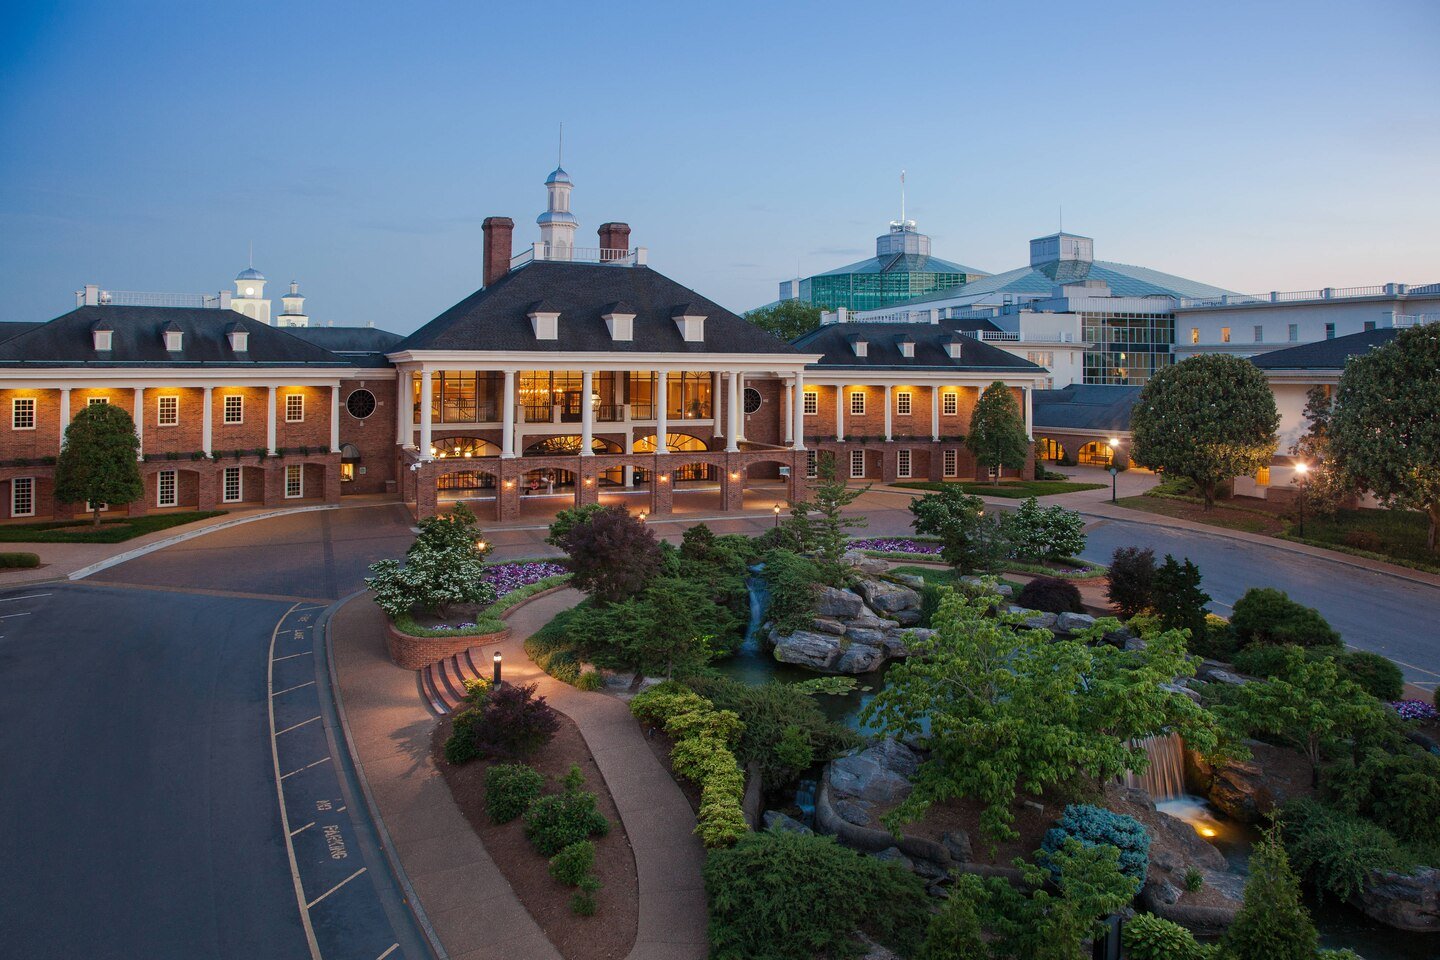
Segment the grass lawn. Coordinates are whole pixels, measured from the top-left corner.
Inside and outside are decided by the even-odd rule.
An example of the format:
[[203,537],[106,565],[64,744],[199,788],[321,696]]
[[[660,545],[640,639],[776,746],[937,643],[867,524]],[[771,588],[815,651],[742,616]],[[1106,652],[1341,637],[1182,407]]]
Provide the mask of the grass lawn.
[[189,512],[158,514],[132,518],[124,517],[103,520],[97,529],[88,518],[12,525],[0,525],[0,542],[23,543],[116,543],[159,531],[213,517],[222,515],[227,511],[190,511]]
[[1208,512],[1204,511],[1202,505],[1165,497],[1140,495],[1118,499],[1118,505],[1140,511],[1262,535],[1277,535],[1283,533],[1286,525],[1284,519],[1279,515],[1254,508],[1233,506],[1218,503]]
[[1377,558],[1440,573],[1440,555],[1427,549],[1428,520],[1423,513],[1416,511],[1369,509],[1363,510],[1343,509],[1328,517],[1306,516],[1304,538],[1299,537],[1292,525],[1287,538],[1363,556]]
[[1043,480],[1006,480],[997,485],[989,482],[955,481],[942,482],[928,481],[904,481],[891,484],[896,487],[924,490],[940,490],[959,487],[967,494],[1022,499],[1104,488],[1104,484],[1067,481]]

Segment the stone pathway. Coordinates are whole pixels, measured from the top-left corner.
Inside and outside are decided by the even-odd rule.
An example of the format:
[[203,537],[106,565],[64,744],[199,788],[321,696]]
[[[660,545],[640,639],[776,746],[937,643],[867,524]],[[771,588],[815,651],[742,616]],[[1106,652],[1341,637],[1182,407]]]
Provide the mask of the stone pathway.
[[[420,699],[414,672],[395,667],[385,656],[381,615],[364,596],[342,606],[331,622],[335,663],[351,740],[368,786],[403,867],[430,922],[452,960],[559,960],[559,955],[525,909],[453,801],[428,752],[435,719]],[[500,645],[506,682],[537,684],[550,703],[577,723],[613,796],[629,837],[637,867],[639,900],[636,942],[627,960],[702,960],[707,955],[705,899],[701,874],[705,853],[694,833],[695,819],[680,788],[648,747],[626,704],[606,694],[579,691],[544,674],[523,652],[523,639],[582,597],[578,591],[566,590],[540,598],[518,610],[509,621],[513,638]]]

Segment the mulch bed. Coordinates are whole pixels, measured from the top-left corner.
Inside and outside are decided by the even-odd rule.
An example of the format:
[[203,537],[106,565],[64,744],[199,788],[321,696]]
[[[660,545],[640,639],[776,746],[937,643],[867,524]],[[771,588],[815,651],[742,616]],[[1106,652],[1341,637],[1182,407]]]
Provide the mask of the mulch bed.
[[531,758],[529,764],[547,777],[546,793],[559,791],[559,779],[576,763],[585,775],[585,788],[598,795],[598,809],[611,821],[611,831],[596,842],[595,872],[604,884],[597,894],[598,912],[590,918],[576,916],[569,907],[574,888],[563,886],[548,876],[548,861],[533,848],[523,833],[523,817],[506,824],[494,824],[485,812],[485,774],[492,761],[479,760],[455,767],[444,761],[442,748],[452,726],[448,716],[438,723],[432,739],[432,753],[457,805],[527,910],[565,960],[620,960],[630,954],[637,933],[638,887],[633,850],[607,786],[575,723],[561,714],[561,726],[554,739]]

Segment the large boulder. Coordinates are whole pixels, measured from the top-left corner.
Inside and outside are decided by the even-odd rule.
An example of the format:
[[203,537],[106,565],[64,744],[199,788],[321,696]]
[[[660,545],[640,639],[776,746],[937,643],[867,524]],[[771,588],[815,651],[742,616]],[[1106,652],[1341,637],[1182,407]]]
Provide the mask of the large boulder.
[[1048,612],[1034,610],[1016,605],[1008,605],[1008,612],[1017,615],[1022,615],[1026,618],[1021,622],[1021,626],[1031,629],[1037,629],[1054,630],[1058,618],[1056,614]]
[[840,656],[842,644],[841,638],[832,634],[800,630],[784,636],[772,631],[771,639],[774,645],[774,656],[778,661],[828,672]]
[[1079,614],[1071,612],[1064,612],[1057,615],[1054,627],[1055,634],[1074,635],[1082,633],[1094,627],[1097,618],[1086,614]]
[[877,742],[863,751],[887,768],[908,778],[913,776],[917,773],[921,763],[921,757],[911,748],[892,738],[886,738]]
[[916,590],[922,590],[926,584],[925,578],[920,575],[895,573],[891,575],[893,579],[906,586]]
[[1231,761],[1214,769],[1208,793],[1209,800],[1215,807],[1235,819],[1248,824],[1261,825],[1273,810],[1288,799],[1282,786],[1268,778],[1260,765],[1249,761]]
[[898,583],[862,577],[857,584],[857,589],[871,608],[881,615],[893,615],[900,611],[919,610],[921,605],[921,596],[916,590]]
[[1356,901],[1358,907],[1368,916],[1377,921],[1398,929],[1421,932],[1440,932],[1440,869],[1432,867],[1420,867],[1407,874],[1371,869],[1366,883]]
[[815,612],[818,616],[844,619],[859,616],[865,607],[862,597],[852,591],[822,585],[816,594]]
[[874,646],[853,642],[846,645],[830,669],[839,674],[855,674],[868,673],[881,667],[887,658],[884,646]]
[[[1003,598],[1010,598],[1014,593],[1012,585],[1005,583],[997,583],[990,587],[993,593]],[[985,578],[977,576],[963,576],[959,578],[959,583],[976,590],[981,587]]]
[[763,814],[764,829],[774,832],[784,832],[800,834],[813,834],[811,828],[780,811],[768,810]]
[[922,618],[922,614],[920,610],[916,609],[896,611],[892,614],[893,618],[899,623],[904,626],[913,626],[919,623]]
[[846,629],[845,625],[836,619],[830,618],[817,617],[812,620],[811,625],[811,629],[818,632],[827,633],[839,636],[846,634]]
[[918,769],[920,760],[911,749],[893,740],[885,740],[860,752],[842,757],[832,762],[826,772],[826,780],[837,798],[856,798],[878,804],[891,804],[904,799],[914,789],[908,778]]
[[850,550],[843,554],[842,559],[847,565],[863,574],[872,576],[884,573],[888,566],[885,560],[867,556],[863,552],[856,550]]
[[851,642],[875,646],[885,646],[887,631],[874,626],[862,625],[853,625],[844,631]]
[[892,628],[884,631],[882,641],[890,657],[907,657],[909,653],[909,644],[931,638],[934,634],[933,630],[926,628],[910,627],[912,628]]

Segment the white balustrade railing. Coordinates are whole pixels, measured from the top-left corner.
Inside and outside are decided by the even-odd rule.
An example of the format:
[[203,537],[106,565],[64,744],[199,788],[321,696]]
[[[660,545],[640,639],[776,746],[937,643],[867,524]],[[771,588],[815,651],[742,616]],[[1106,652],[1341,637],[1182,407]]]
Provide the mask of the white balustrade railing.
[[612,264],[627,266],[646,265],[646,248],[640,247],[630,249],[590,247],[556,246],[537,241],[528,249],[512,257],[510,263],[511,269],[535,261],[550,261]]
[[1228,294],[1216,297],[1198,298],[1180,298],[1177,305],[1179,309],[1235,306],[1270,303],[1292,303],[1302,301],[1321,301],[1369,297],[1405,295],[1427,289],[1399,283],[1376,285],[1291,291],[1275,291],[1259,294]]

